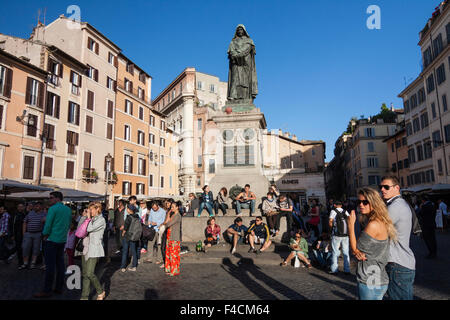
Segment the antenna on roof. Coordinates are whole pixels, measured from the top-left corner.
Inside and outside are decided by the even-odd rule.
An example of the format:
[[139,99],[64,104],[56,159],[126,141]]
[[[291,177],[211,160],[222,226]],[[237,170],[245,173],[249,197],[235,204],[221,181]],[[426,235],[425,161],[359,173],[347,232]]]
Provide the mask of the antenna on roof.
[[45,27],[46,23],[46,6],[44,9],[44,17],[43,18],[44,22],[43,22]]
[[40,19],[40,17],[41,9],[38,9],[37,20],[37,25],[39,25]]

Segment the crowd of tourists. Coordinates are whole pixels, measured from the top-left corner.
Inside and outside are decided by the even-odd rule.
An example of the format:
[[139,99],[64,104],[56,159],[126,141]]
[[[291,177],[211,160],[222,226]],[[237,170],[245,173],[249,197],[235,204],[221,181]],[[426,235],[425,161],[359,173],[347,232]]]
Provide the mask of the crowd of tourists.
[[[43,298],[62,293],[64,286],[64,276],[70,274],[70,269],[66,271],[64,255],[67,255],[67,266],[74,265],[76,259],[81,260],[82,278],[82,290],[81,299],[89,299],[92,285],[97,294],[97,300],[103,300],[106,294],[94,271],[100,259],[110,261],[108,245],[110,234],[114,234],[115,250],[110,250],[121,259],[120,272],[136,272],[141,263],[155,263],[169,276],[180,275],[181,227],[182,217],[200,217],[204,209],[208,212],[209,217],[204,233],[204,243],[207,248],[219,244],[222,239],[230,244],[230,254],[236,253],[240,245],[247,245],[249,253],[260,254],[268,250],[280,232],[280,220],[286,218],[287,245],[290,253],[279,265],[286,268],[294,259],[295,265],[311,269],[313,265],[335,275],[339,273],[338,261],[342,250],[344,274],[350,275],[350,252],[355,257],[358,297],[363,300],[381,300],[385,295],[394,300],[412,300],[415,274],[415,257],[409,245],[411,234],[421,235],[429,251],[428,259],[435,259],[437,255],[435,230],[450,227],[446,203],[440,198],[436,206],[426,195],[412,205],[402,198],[398,179],[394,175],[382,179],[379,189],[361,188],[355,203],[330,199],[325,208],[315,200],[309,205],[300,206],[296,199],[280,193],[274,184],[270,187],[260,206],[256,209],[256,196],[248,184],[234,199],[236,217],[233,224],[223,230],[216,220],[220,209],[225,217],[228,209],[226,188],[222,188],[214,199],[209,186],[205,186],[199,198],[190,193],[187,205],[170,199],[150,202],[140,201],[134,196],[118,201],[111,220],[105,204],[94,202],[77,212],[63,204],[63,195],[59,192],[52,192],[47,202],[18,203],[13,214],[8,213],[4,205],[0,205],[0,259],[9,264],[16,256],[19,270],[40,268],[45,271],[43,290],[35,294],[35,298]],[[243,224],[242,208],[249,208],[251,219],[249,225]],[[260,214],[254,213],[259,208]]]

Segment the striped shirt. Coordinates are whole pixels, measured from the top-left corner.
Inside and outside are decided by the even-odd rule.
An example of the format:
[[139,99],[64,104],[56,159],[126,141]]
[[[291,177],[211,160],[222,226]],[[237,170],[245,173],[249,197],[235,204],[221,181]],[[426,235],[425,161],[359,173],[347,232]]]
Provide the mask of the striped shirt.
[[0,219],[0,234],[3,234],[8,235],[9,233],[9,225],[10,215],[6,212],[4,212]]
[[41,232],[43,228],[43,218],[47,215],[43,212],[37,213],[33,210],[26,216],[24,221],[27,225],[26,230],[26,232],[36,233],[37,232]]

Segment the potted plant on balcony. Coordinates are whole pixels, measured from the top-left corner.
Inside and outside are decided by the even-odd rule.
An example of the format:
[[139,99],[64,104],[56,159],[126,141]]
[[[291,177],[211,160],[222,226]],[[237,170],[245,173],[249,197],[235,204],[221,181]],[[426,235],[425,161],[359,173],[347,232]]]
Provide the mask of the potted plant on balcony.
[[98,179],[98,173],[94,170],[96,169],[93,169],[90,175],[91,180],[92,182],[96,182]]

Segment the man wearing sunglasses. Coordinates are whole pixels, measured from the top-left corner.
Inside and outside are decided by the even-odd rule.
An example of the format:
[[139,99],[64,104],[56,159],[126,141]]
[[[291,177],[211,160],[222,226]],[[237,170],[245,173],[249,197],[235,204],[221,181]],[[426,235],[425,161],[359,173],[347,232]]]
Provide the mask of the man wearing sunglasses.
[[407,202],[401,197],[399,179],[395,176],[388,176],[382,178],[379,188],[388,208],[389,215],[396,229],[398,241],[390,241],[390,257],[386,270],[389,276],[389,286],[387,292],[391,300],[413,300],[413,287],[415,275],[415,259],[414,254],[409,246],[412,227],[412,222],[413,218],[411,208]]

